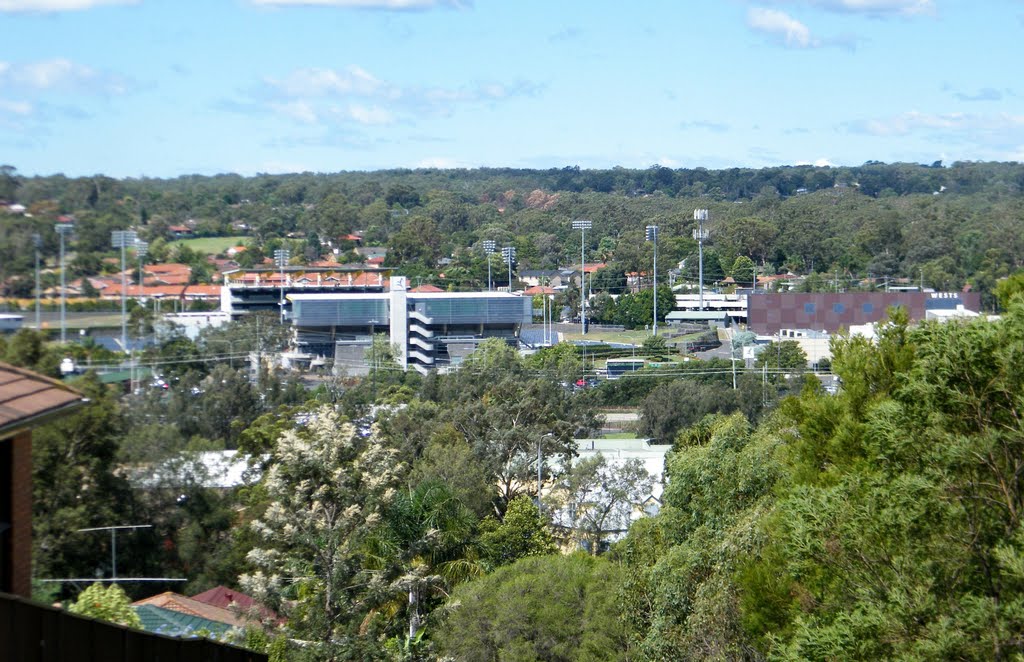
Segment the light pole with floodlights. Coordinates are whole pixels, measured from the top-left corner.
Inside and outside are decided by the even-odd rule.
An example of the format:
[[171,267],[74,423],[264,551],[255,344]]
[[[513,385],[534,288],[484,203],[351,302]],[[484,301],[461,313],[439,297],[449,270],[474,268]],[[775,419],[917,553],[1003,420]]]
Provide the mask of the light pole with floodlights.
[[290,251],[287,249],[278,249],[274,251],[274,260],[280,271],[280,299],[279,303],[280,309],[280,320],[282,324],[284,323],[285,311],[284,289],[285,281],[284,269],[287,265],[290,258]]
[[506,262],[508,269],[508,284],[509,282],[508,290],[510,294],[512,291],[512,268],[513,264],[516,260],[516,248],[511,246],[501,248],[502,259]]
[[60,251],[61,293],[60,308],[61,342],[63,345],[66,341],[66,284],[65,261],[65,235],[70,234],[73,230],[74,226],[70,223],[59,223],[55,225],[55,230],[59,236],[60,242]]
[[35,266],[35,327],[38,332],[40,329],[40,261],[41,237],[40,233],[33,233],[32,238],[34,248]]
[[708,231],[704,229],[703,222],[708,220],[708,209],[695,209],[693,218],[698,222],[698,228],[693,230],[693,238],[698,241],[699,255],[699,310],[703,312],[703,254],[702,250],[703,246],[703,241],[708,238]]
[[653,335],[657,336],[658,319],[657,312],[657,243],[659,226],[655,225],[648,225],[646,228],[646,240],[653,242],[654,247],[653,266]]
[[588,219],[580,219],[572,221],[572,228],[581,230],[581,281],[580,285],[581,305],[581,321],[582,335],[586,335],[587,331],[586,314],[586,307],[585,244],[585,231],[592,228],[592,221]]
[[496,242],[493,240],[483,240],[483,248],[486,256],[488,271],[488,291],[493,291],[491,268],[491,256],[496,250]]
[[137,234],[133,231],[113,231],[111,235],[112,247],[121,249],[121,318],[121,343],[123,352],[128,352],[127,337],[126,290],[127,286],[126,265],[126,248],[135,245],[137,241]]

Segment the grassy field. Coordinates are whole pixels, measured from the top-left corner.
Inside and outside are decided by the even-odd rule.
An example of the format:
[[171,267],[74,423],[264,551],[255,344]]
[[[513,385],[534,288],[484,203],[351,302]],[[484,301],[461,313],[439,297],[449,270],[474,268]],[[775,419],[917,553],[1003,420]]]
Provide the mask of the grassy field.
[[[641,345],[651,334],[650,330],[637,329],[625,331],[591,331],[585,336],[578,332],[574,333],[564,333],[563,338],[568,341],[581,340],[615,343],[623,343]],[[665,338],[670,346],[687,340],[692,340],[701,334],[692,334],[675,338]],[[668,331],[659,327],[659,333],[665,335]]]
[[231,247],[243,244],[249,238],[244,236],[234,236],[230,237],[207,237],[181,240],[172,242],[171,246],[184,245],[197,252],[205,254],[216,255],[222,253]]

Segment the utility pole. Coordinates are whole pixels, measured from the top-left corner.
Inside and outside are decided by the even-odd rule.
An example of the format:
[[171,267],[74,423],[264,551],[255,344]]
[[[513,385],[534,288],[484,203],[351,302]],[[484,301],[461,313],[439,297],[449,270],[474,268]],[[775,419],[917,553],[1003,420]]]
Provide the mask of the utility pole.
[[698,221],[698,228],[693,231],[693,238],[698,241],[699,257],[699,310],[703,311],[704,300],[703,295],[704,286],[703,281],[703,243],[708,237],[708,231],[704,229],[704,221],[708,220],[708,209],[694,209],[694,220]]
[[588,219],[580,219],[572,221],[572,228],[581,230],[581,281],[580,285],[581,307],[581,325],[582,335],[586,335],[587,331],[586,312],[586,294],[585,261],[585,231],[592,228],[592,221]]
[[648,225],[646,228],[646,241],[652,241],[654,245],[653,268],[653,335],[657,336],[658,321],[657,306],[657,298],[658,294],[657,287],[657,247],[658,231],[659,227],[656,225]]

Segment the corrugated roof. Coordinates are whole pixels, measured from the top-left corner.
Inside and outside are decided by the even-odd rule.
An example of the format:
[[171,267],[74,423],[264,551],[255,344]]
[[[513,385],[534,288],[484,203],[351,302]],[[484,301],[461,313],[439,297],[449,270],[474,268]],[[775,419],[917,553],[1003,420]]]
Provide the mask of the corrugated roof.
[[37,422],[46,417],[82,404],[86,401],[80,392],[58,381],[28,370],[0,362],[0,436]]

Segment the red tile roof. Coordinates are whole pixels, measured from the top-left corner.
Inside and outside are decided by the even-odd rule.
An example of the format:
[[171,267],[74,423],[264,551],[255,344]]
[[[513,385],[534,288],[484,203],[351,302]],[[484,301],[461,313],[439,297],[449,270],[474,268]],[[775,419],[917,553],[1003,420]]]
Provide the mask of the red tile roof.
[[415,287],[408,291],[415,293],[426,293],[428,292],[433,293],[444,292],[445,290],[436,286],[429,284],[423,284]]
[[536,286],[526,289],[524,292],[525,295],[535,295],[546,294],[550,295],[557,294],[557,292],[554,288],[542,286]]
[[191,597],[190,599],[213,606],[228,609],[235,605],[245,613],[250,612],[253,608],[258,609],[262,617],[277,620],[278,616],[271,610],[257,603],[252,597],[221,585]]

